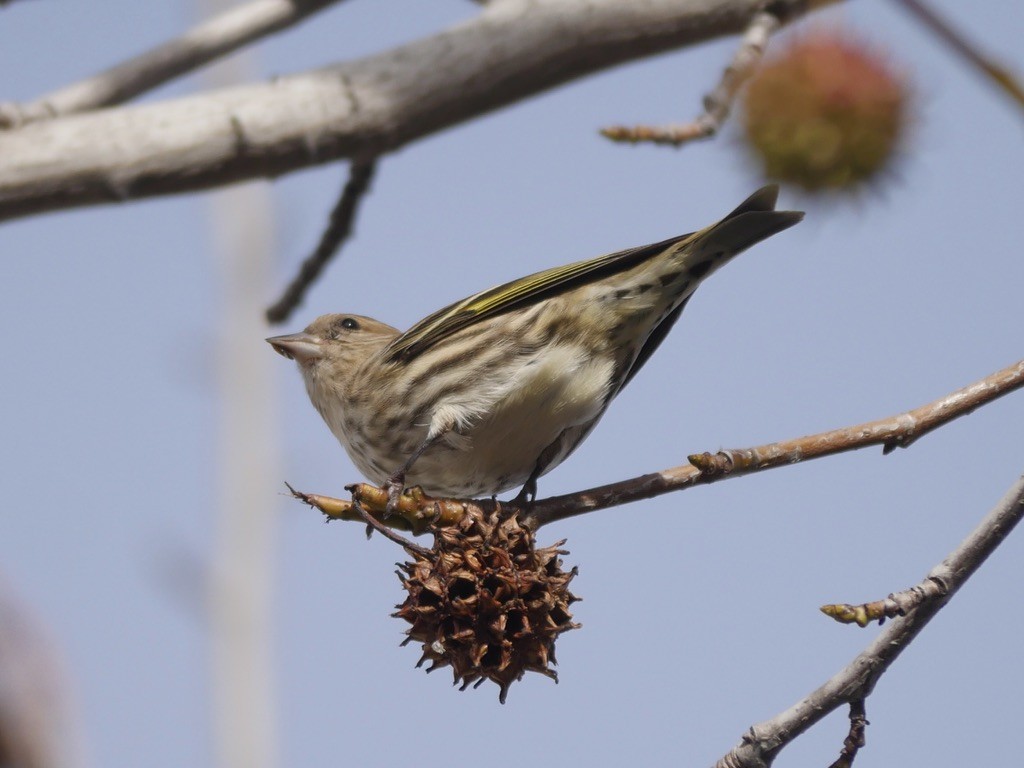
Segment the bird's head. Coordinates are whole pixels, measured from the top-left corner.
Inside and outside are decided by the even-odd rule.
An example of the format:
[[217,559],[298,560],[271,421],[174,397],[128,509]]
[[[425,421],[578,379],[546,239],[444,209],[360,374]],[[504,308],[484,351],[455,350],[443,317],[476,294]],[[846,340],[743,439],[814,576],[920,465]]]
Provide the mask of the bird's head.
[[369,359],[378,353],[399,334],[397,329],[368,317],[346,314],[328,314],[317,318],[303,332],[267,338],[267,342],[280,354],[289,359],[295,360],[308,385],[325,380],[336,382],[345,381]]

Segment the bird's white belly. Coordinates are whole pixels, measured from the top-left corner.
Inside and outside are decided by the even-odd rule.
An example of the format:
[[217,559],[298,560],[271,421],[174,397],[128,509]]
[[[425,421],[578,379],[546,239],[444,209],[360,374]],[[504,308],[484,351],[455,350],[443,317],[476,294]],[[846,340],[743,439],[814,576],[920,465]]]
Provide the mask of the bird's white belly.
[[[417,476],[421,476],[425,487],[436,484],[436,478],[445,477],[447,494],[471,496],[496,493],[522,485],[528,480],[541,454],[565,429],[588,422],[599,415],[606,398],[614,364],[611,359],[591,357],[576,345],[560,345],[547,348],[511,371],[504,382],[495,382],[493,402],[465,404],[475,412],[467,427],[447,437],[444,443],[426,452],[414,466],[407,479],[409,485],[417,484]],[[549,470],[562,459],[562,454],[550,465]]]

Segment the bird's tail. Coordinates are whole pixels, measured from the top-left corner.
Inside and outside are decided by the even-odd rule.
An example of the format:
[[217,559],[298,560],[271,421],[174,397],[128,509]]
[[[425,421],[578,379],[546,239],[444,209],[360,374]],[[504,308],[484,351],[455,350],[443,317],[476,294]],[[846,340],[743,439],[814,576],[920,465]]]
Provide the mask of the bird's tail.
[[775,207],[779,191],[778,185],[768,185],[755,192],[721,220],[697,234],[695,238],[699,244],[693,251],[695,256],[699,254],[715,263],[714,267],[761,241],[796,224],[803,219],[805,213],[794,211],[776,211]]
[[662,304],[666,313],[672,311],[689,297],[701,282],[741,252],[763,240],[798,223],[804,216],[803,212],[774,210],[779,190],[777,185],[769,185],[759,189],[718,222],[694,233],[647,247],[649,252],[643,268],[638,270],[635,282],[658,286],[657,296],[649,299]]
[[[717,223],[697,232],[642,249],[649,252],[649,256],[632,281],[640,286],[624,295],[622,290],[615,291],[616,300],[640,302],[644,297],[660,309],[652,327],[618,388],[625,386],[664,340],[699,284],[708,276],[735,256],[755,244],[798,223],[804,216],[803,212],[774,210],[779,190],[778,185],[769,185],[758,190]],[[620,324],[629,331],[636,330],[627,324]],[[644,291],[645,286],[655,290]],[[647,308],[641,303],[641,311]]]

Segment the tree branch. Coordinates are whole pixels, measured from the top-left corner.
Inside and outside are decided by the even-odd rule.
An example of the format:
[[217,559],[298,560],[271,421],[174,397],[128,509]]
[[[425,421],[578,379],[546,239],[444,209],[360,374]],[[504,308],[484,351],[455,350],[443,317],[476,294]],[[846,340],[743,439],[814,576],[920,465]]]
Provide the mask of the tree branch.
[[179,37],[89,78],[65,87],[25,104],[0,103],[0,129],[19,127],[29,123],[125,102],[168,81],[200,67],[253,41],[291,26],[339,0],[255,0],[216,15]]
[[947,21],[922,0],[896,0],[950,48],[997,85],[1020,108],[1024,109],[1024,84],[1009,70],[985,54]]
[[850,709],[849,716],[850,724],[847,736],[844,740],[844,745],[839,757],[829,768],[851,768],[859,750],[866,744],[865,733],[867,724],[865,704],[864,699],[856,699],[850,703]]
[[[370,57],[264,83],[219,90],[188,98],[58,118],[0,133],[0,220],[58,209],[204,189],[244,179],[274,176],[345,157],[378,154],[577,78],[620,63],[744,30],[763,0],[647,0],[641,4],[613,0],[495,0],[475,18],[440,33]],[[808,9],[808,0],[781,0],[773,5],[789,19]]]
[[652,143],[678,147],[690,141],[710,138],[716,135],[728,118],[737,94],[742,86],[755,71],[764,54],[769,38],[781,25],[780,19],[771,12],[763,11],[754,16],[743,35],[740,46],[715,89],[704,97],[704,112],[693,121],[682,125],[656,127],[646,126],[614,126],[602,129],[601,134],[614,141],[629,143]]
[[882,445],[886,454],[898,447],[907,447],[923,435],[1008,393],[1024,386],[1024,359],[983,379],[926,405],[892,417],[808,436],[746,449],[720,451],[715,454],[696,454],[689,457],[691,464],[685,465],[584,491],[537,501],[528,512],[536,527],[587,512],[655,496],[695,485],[707,484],[724,478],[737,476],[874,445]]
[[[907,447],[923,435],[998,398],[1024,386],[1024,359],[976,382],[928,404],[892,417],[785,441],[749,448],[691,455],[689,464],[570,494],[539,500],[521,511],[507,503],[484,500],[438,499],[427,496],[419,489],[411,489],[402,496],[396,514],[389,518],[389,525],[421,533],[429,523],[450,524],[459,519],[470,505],[485,509],[498,502],[506,513],[518,512],[523,522],[535,530],[546,524],[578,515],[720,480],[874,445],[882,445],[885,454],[897,447]],[[288,486],[293,496],[317,509],[330,519],[360,520],[350,501],[299,492]],[[387,500],[386,492],[371,485],[359,484],[348,488],[356,499],[372,514],[383,517]]]
[[1021,476],[998,504],[948,557],[928,574],[927,580],[941,584],[942,593],[921,604],[909,615],[895,619],[879,633],[873,642],[841,671],[808,696],[774,718],[754,726],[744,736],[740,744],[716,763],[716,768],[763,768],[771,764],[782,748],[838,707],[864,699],[871,693],[878,680],[901,653],[1009,534],[1024,514],[1024,476]]
[[304,260],[298,273],[275,303],[266,309],[265,316],[269,323],[276,324],[287,320],[303,300],[308,289],[317,279],[326,265],[349,237],[360,202],[367,192],[376,168],[376,158],[353,159],[350,166],[347,181],[329,219],[329,223],[313,253]]
[[862,628],[874,621],[881,623],[887,618],[905,615],[922,603],[935,597],[942,593],[942,585],[930,579],[926,580],[910,588],[896,593],[892,593],[885,599],[856,605],[846,604],[829,604],[821,606],[820,610],[838,622],[846,624],[856,623]]

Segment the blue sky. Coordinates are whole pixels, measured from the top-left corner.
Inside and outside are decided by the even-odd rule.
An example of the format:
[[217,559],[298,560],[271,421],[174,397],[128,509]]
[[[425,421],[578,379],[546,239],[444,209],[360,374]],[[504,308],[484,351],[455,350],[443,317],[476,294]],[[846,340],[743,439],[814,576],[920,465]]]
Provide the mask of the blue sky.
[[[1024,397],[1018,392],[887,457],[868,450],[687,491],[553,525],[540,532],[542,544],[567,537],[582,628],[558,642],[560,685],[535,676],[514,686],[503,708],[492,686],[458,694],[442,671],[424,676],[390,612],[402,598],[393,570],[399,550],[353,525],[324,525],[316,514],[281,496],[276,527],[273,637],[280,757],[283,765],[438,766],[479,758],[498,768],[533,758],[592,765],[711,764],[751,725],[784,709],[842,667],[878,630],[836,626],[816,612],[822,602],[873,600],[917,582],[959,542],[1024,469],[1019,443]],[[221,288],[213,254],[210,194],[51,214],[0,226],[0,319],[7,341],[1,398],[0,573],[47,627],[68,672],[87,765],[212,765],[207,646],[201,582],[216,530],[218,393],[214,382]],[[845,24],[885,49],[914,82],[914,128],[897,167],[879,189],[850,204],[815,205],[784,188],[783,207],[807,207],[806,222],[745,254],[702,286],[674,332],[572,459],[541,480],[541,495],[562,493],[682,463],[688,453],[757,444],[881,417],[930,401],[1022,357],[1022,114],[891,4],[876,0],[817,14],[811,24]],[[612,145],[595,134],[605,124],[688,120],[732,53],[734,39],[622,66],[416,143],[383,160],[352,241],[285,331],[328,311],[357,311],[404,328],[449,301],[534,270],[690,231],[721,216],[761,183],[747,166],[733,126],[717,140],[677,150]],[[1020,727],[1020,571],[1024,546],[1012,536],[882,680],[868,703],[868,743],[857,764],[954,766],[1005,763],[1006,735]],[[14,3],[0,12],[0,100],[26,100],[141,51],[193,24],[189,3]],[[358,56],[431,33],[478,11],[465,0],[413,3],[352,1],[256,48],[267,77]],[[336,495],[359,476],[310,405],[294,366],[275,357],[281,482]],[[336,166],[293,174],[274,183],[276,284],[281,287],[316,240],[343,176]],[[946,0],[936,4],[1016,69],[1024,6],[993,2],[965,7]],[[825,765],[836,757],[847,727],[840,712],[783,752],[778,765]],[[190,77],[147,97],[172,98],[200,87]],[[271,329],[236,343],[261,345]]]

